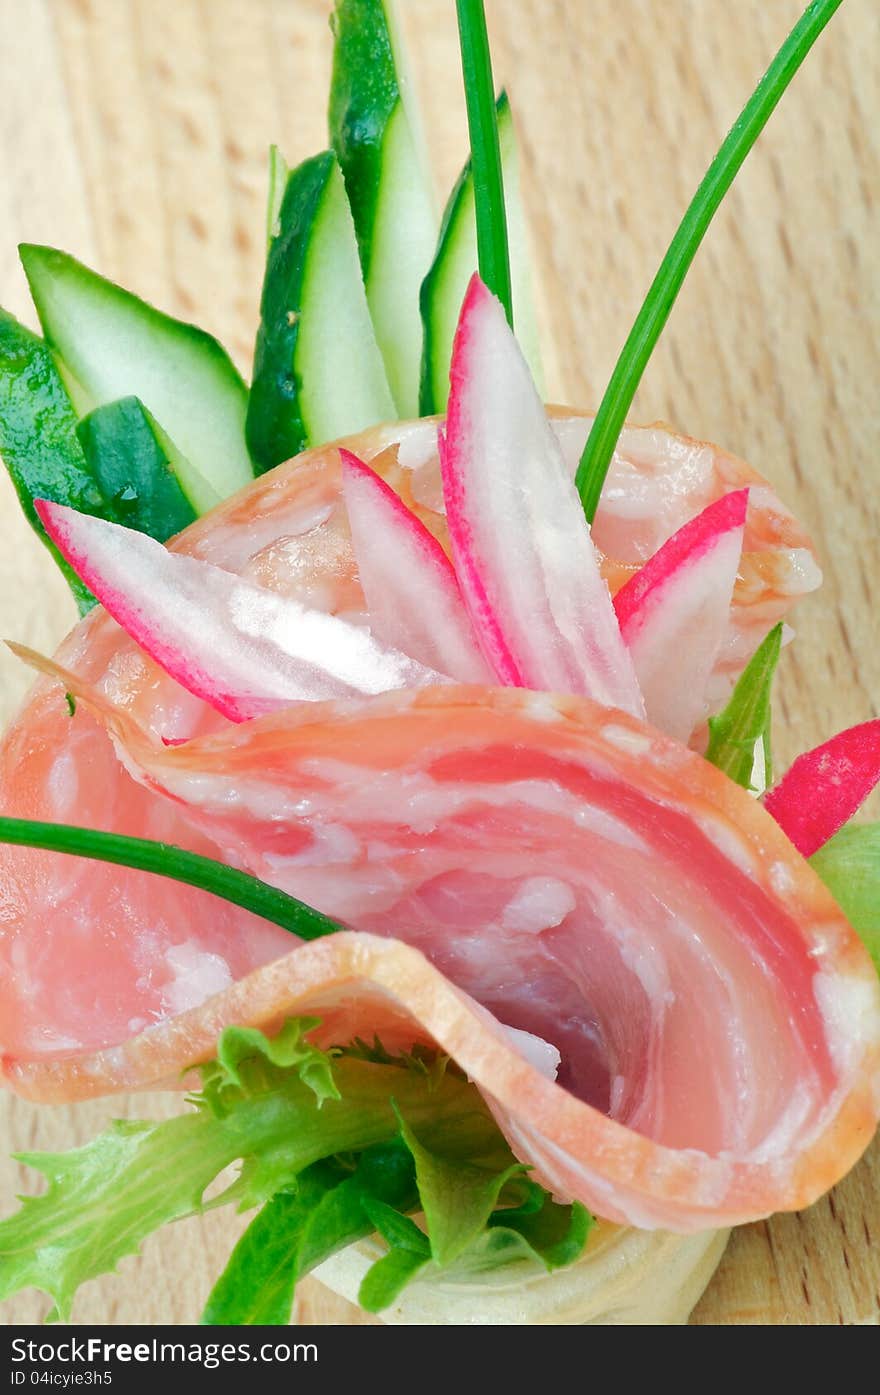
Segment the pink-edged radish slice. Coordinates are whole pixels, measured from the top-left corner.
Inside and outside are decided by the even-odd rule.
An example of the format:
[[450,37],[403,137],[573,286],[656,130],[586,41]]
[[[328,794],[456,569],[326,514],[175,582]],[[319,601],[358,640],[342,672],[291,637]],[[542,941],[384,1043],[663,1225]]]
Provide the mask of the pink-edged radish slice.
[[614,597],[614,605],[623,638],[630,652],[645,701],[648,719],[666,733],[686,742],[704,715],[707,684],[729,623],[731,600],[741,555],[749,489],[741,489],[720,498],[677,531]]
[[46,531],[74,570],[117,622],[172,678],[236,723],[294,703],[376,693],[404,687],[423,687],[445,679],[403,654],[380,645],[368,631],[268,591],[214,565],[174,552],[142,533],[86,515],[68,507],[41,500],[34,503]]
[[781,781],[764,796],[764,805],[802,855],[808,858],[827,842],[856,812],[880,780],[880,720],[874,719],[845,730],[818,747],[798,757]]
[[624,645],[583,510],[530,373],[497,299],[475,274],[468,287],[455,337],[446,428],[439,437],[442,480],[453,559],[467,609],[485,656],[503,684],[578,694],[642,717],[645,711],[631,659]]
[[348,450],[340,448],[343,491],[361,586],[367,603],[371,627],[378,638],[436,670],[464,682],[491,683],[494,678],[477,645],[452,564],[436,539],[386,482],[373,469]]

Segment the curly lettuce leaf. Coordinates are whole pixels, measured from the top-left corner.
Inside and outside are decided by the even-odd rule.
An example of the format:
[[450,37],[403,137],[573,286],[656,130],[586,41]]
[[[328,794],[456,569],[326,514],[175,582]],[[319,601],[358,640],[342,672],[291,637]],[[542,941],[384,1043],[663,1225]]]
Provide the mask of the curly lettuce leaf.
[[291,1193],[279,1193],[266,1204],[241,1237],[208,1300],[201,1322],[210,1325],[286,1325],[290,1322],[296,1281],[333,1253],[372,1232],[374,1225],[371,1204],[382,1205],[396,1215],[394,1208],[410,1209],[417,1200],[413,1162],[406,1148],[396,1141],[365,1149],[353,1171],[338,1159],[324,1160],[303,1171]]
[[514,1159],[499,1133],[493,1152],[477,1160],[450,1156],[442,1142],[440,1152],[425,1146],[401,1116],[401,1138],[413,1157],[419,1202],[428,1234],[406,1218],[373,1207],[370,1212],[376,1229],[389,1246],[389,1252],[373,1264],[362,1281],[357,1300],[366,1311],[379,1312],[396,1300],[405,1285],[421,1275],[460,1282],[478,1279],[503,1267],[509,1271],[542,1265],[547,1271],[573,1263],[584,1251],[593,1218],[581,1204],[557,1204],[542,1187],[526,1178],[526,1168]]
[[83,1147],[61,1154],[21,1154],[18,1158],[47,1177],[49,1188],[39,1197],[23,1199],[22,1209],[0,1225],[0,1300],[28,1287],[40,1289],[52,1298],[55,1306],[51,1318],[69,1319],[73,1295],[84,1281],[114,1270],[120,1259],[137,1251],[144,1237],[168,1222],[202,1209],[201,1195],[213,1179],[236,1155],[208,1115],[197,1113],[156,1124],[115,1121],[107,1131]]
[[[481,1239],[494,1239],[501,1249],[501,1242],[511,1251],[517,1250],[531,1262],[538,1260],[550,1271],[572,1264],[584,1250],[593,1222],[592,1214],[580,1203],[562,1205],[553,1201],[545,1190],[530,1182],[532,1197],[529,1205],[497,1212],[489,1219],[488,1228]],[[472,1245],[465,1257],[473,1264],[477,1247]]]
[[340,1099],[340,1094],[333,1078],[332,1061],[337,1052],[323,1050],[308,1040],[308,1033],[319,1026],[319,1018],[290,1019],[274,1037],[270,1038],[257,1029],[235,1026],[227,1028],[220,1037],[216,1059],[201,1068],[202,1089],[201,1097],[218,1117],[226,1116],[246,1099],[272,1088],[283,1072],[294,1070],[301,1081],[312,1089],[319,1106],[327,1099]]
[[[26,1154],[21,1159],[48,1178],[49,1188],[0,1225],[0,1300],[26,1287],[40,1288],[54,1300],[57,1316],[68,1318],[76,1289],[89,1279],[113,1270],[120,1259],[137,1251],[145,1237],[167,1222],[231,1201],[244,1210],[290,1188],[300,1173],[326,1156],[365,1149],[397,1137],[398,1123],[391,1101],[392,1092],[429,1132],[447,1133],[465,1152],[484,1149],[497,1130],[475,1089],[451,1070],[437,1081],[401,1065],[388,1067],[353,1058],[333,1059],[304,1040],[315,1020],[289,1023],[274,1040],[233,1028],[222,1037],[217,1061],[203,1069],[204,1091],[193,1098],[194,1112],[160,1123],[118,1122],[89,1144],[64,1154]],[[209,1184],[230,1164],[241,1161],[240,1177],[209,1204],[202,1199]],[[243,1057],[244,1041],[250,1042],[251,1055]],[[331,1080],[338,1097],[328,1097]]]
[[846,825],[810,858],[811,864],[830,890],[853,927],[862,939],[880,974],[880,823]]
[[524,1174],[524,1167],[511,1158],[505,1144],[502,1155],[507,1154],[503,1167],[485,1166],[432,1152],[420,1142],[401,1115],[401,1135],[413,1157],[418,1188],[430,1240],[430,1255],[440,1267],[451,1264],[485,1228],[506,1185]]
[[430,1255],[426,1245],[423,1249],[395,1247],[373,1264],[364,1277],[358,1291],[358,1304],[367,1312],[378,1313],[389,1307],[399,1296],[403,1289],[430,1265]]
[[[91,1143],[64,1154],[23,1155],[50,1183],[43,1195],[25,1200],[20,1210],[0,1224],[0,1300],[26,1287],[40,1288],[54,1300],[53,1317],[68,1318],[78,1286],[115,1267],[162,1224],[224,1204],[261,1209],[241,1238],[206,1304],[204,1323],[287,1323],[297,1280],[338,1249],[378,1229],[391,1248],[365,1290],[371,1303],[389,1303],[414,1274],[467,1252],[499,1218],[530,1247],[526,1231],[541,1208],[528,1202],[533,1189],[561,1234],[568,1234],[572,1208],[558,1207],[535,1184],[527,1183],[479,1093],[445,1057],[424,1049],[393,1057],[380,1046],[321,1049],[308,1038],[318,1024],[314,1018],[289,1021],[274,1038],[249,1028],[229,1028],[220,1039],[217,1058],[201,1069],[202,1089],[191,1098],[192,1112],[160,1123],[118,1121]],[[205,1201],[206,1190],[225,1168],[238,1161],[240,1174],[220,1195]],[[428,1216],[430,1239],[405,1214],[420,1211]]]

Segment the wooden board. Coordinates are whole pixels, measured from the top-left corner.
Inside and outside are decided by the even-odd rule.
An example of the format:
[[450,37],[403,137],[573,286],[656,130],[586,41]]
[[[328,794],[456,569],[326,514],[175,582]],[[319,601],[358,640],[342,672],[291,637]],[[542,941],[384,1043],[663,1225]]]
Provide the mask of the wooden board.
[[[799,640],[782,665],[777,747],[782,762],[844,725],[877,715],[880,682],[874,589],[880,583],[877,384],[880,377],[880,211],[880,13],[875,0],[848,0],[775,115],[702,250],[636,401],[635,419],[662,418],[741,454],[766,474],[814,532],[827,584],[798,614]],[[19,239],[58,243],[175,313],[193,317],[222,338],[247,372],[255,324],[262,264],[266,149],[276,139],[292,162],[322,147],[329,62],[328,0],[0,0],[0,303],[32,320],[14,249]],[[498,0],[489,6],[497,77],[508,85],[520,122],[530,218],[538,257],[552,393],[557,399],[593,405],[672,231],[722,135],[800,9],[799,0]],[[834,1194],[806,1213],[740,1231],[695,1318],[702,1323],[876,1322],[880,1300],[880,1153],[878,1147]],[[79,1322],[192,1322],[241,1222],[217,1215],[156,1237],[116,1277],[88,1287],[76,1306]],[[0,632],[50,650],[74,617],[64,584],[24,525],[5,478],[0,481]],[[466,146],[452,0],[403,0],[439,189],[447,190]],[[166,1099],[49,1110],[4,1101],[0,1189],[4,1209],[22,1183],[6,1158],[10,1149],[62,1148],[88,1136],[114,1113],[169,1109]],[[313,1321],[348,1321],[351,1314],[310,1285],[301,1306]],[[10,712],[29,679],[7,656],[0,656],[3,712]],[[43,1301],[28,1294],[4,1306],[4,1321],[35,1319]]]

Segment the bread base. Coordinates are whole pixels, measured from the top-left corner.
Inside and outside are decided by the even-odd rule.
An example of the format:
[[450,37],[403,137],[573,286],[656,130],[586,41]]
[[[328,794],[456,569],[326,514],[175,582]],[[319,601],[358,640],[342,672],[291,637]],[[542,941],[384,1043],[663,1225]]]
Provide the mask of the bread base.
[[[397,1302],[379,1316],[389,1325],[683,1325],[708,1284],[723,1254],[730,1231],[710,1231],[686,1236],[618,1227],[606,1222],[596,1222],[584,1255],[575,1265],[550,1273],[537,1266],[517,1266],[515,1278],[484,1278],[467,1282],[415,1281],[404,1290]],[[384,1253],[382,1245],[370,1238],[346,1249],[319,1266],[312,1275],[338,1296],[356,1304],[360,1283],[369,1266]]]

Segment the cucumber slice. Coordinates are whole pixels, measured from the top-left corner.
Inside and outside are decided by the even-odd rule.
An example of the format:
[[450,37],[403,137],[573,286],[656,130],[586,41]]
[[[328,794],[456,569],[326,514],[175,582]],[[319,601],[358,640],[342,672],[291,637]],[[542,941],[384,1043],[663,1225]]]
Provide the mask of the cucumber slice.
[[392,394],[399,413],[406,418],[418,415],[420,358],[422,332],[418,306],[419,289],[431,263],[436,244],[438,222],[424,153],[419,138],[420,127],[409,100],[410,91],[391,0],[337,0],[333,21],[335,44],[329,111],[330,139],[342,169],[356,229],[367,298]]
[[71,588],[81,614],[85,614],[96,601],[46,535],[33,503],[34,499],[47,499],[104,519],[135,528],[163,541],[191,523],[199,511],[220,501],[177,450],[136,397],[101,406],[80,422],[53,354],[44,341],[0,309],[0,451],[30,525],[50,551]]
[[86,613],[96,601],[46,535],[32,503],[35,498],[45,498],[90,513],[99,513],[105,501],[93,478],[76,435],[77,417],[51,352],[43,341],[8,313],[0,309],[0,452],[29,522],[53,556],[72,590],[81,614]]
[[198,511],[178,473],[180,457],[166,435],[136,397],[128,397],[100,407],[85,417],[77,426],[77,435],[92,473],[103,495],[112,504],[115,521],[164,542],[194,520]]
[[68,385],[80,413],[134,393],[163,424],[186,457],[220,497],[226,497],[252,480],[253,472],[243,435],[248,391],[223,347],[206,332],[170,317],[82,265],[71,256],[51,248],[24,244],[19,251],[48,345],[56,351],[72,378]]
[[[473,180],[470,161],[467,162],[445,208],[436,255],[423,283],[420,298],[423,327],[420,408],[423,415],[445,411],[449,389],[449,370],[454,336],[463,299],[469,279],[478,266]],[[508,96],[502,91],[497,102],[498,123],[508,224],[514,322],[517,338],[541,392],[544,386],[529,262],[525,216],[521,196],[516,138]]]
[[267,470],[305,449],[395,417],[395,410],[370,318],[361,274],[355,231],[340,169],[332,150],[305,161],[289,175],[279,213],[280,231],[271,243],[266,267],[247,420],[247,442],[258,470]]
[[280,210],[289,173],[289,167],[284,157],[277,146],[273,144],[269,152],[269,187],[267,205],[267,253],[273,239],[280,233]]

